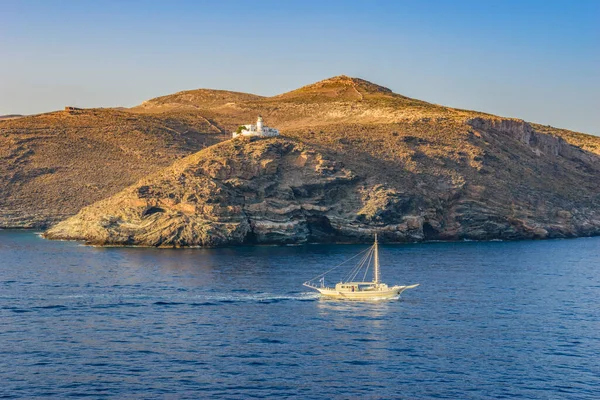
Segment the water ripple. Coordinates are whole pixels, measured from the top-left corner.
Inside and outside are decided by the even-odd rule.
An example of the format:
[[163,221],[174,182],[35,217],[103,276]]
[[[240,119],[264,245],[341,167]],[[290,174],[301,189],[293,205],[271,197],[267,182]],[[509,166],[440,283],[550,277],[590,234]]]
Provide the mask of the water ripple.
[[399,300],[362,303],[319,299],[315,293],[304,291],[300,283],[361,250],[361,246],[312,246],[179,250],[175,251],[133,248],[91,248],[68,242],[47,242],[28,232],[0,231],[0,398],[263,398],[562,398],[597,399],[600,378],[596,355],[600,353],[600,254],[600,238],[543,242],[445,243],[381,247],[384,280],[394,283],[421,283],[420,287],[404,294]]

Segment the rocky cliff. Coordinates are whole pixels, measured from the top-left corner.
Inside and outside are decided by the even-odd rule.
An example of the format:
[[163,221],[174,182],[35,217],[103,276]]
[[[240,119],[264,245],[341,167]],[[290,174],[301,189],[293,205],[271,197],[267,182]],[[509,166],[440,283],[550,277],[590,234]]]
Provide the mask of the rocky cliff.
[[[212,246],[251,243],[290,243],[344,241],[368,241],[376,231],[383,241],[394,242],[432,240],[550,238],[600,234],[600,189],[592,178],[600,172],[599,158],[576,148],[562,151],[551,146],[555,139],[540,137],[523,123],[504,121],[468,121],[473,130],[464,132],[464,150],[468,151],[468,145],[483,148],[480,156],[455,160],[451,150],[432,160],[416,148],[434,146],[423,138],[405,136],[397,140],[414,148],[408,155],[415,163],[414,172],[399,168],[404,159],[383,161],[384,157],[372,159],[368,149],[360,149],[357,157],[345,157],[308,141],[286,138],[258,139],[235,139],[216,145],[184,159],[112,197],[85,208],[77,215],[53,227],[45,235],[52,239],[74,239],[102,245],[187,246]],[[556,168],[563,163],[583,164],[589,169],[576,176]],[[505,157],[519,160],[518,164],[503,164]],[[505,143],[507,136],[512,143],[502,148],[493,142]],[[555,184],[547,181],[554,178],[561,180]],[[559,141],[559,146],[571,146]]]

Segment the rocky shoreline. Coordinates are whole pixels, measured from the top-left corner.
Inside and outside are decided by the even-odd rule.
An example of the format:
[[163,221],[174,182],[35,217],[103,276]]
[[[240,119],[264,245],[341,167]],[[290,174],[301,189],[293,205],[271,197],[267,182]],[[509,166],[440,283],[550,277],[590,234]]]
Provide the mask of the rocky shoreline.
[[[113,197],[84,208],[81,212],[51,228],[44,235],[50,239],[82,240],[91,245],[142,245],[158,247],[220,246],[250,244],[284,244],[350,242],[368,242],[376,232],[383,242],[420,242],[434,240],[507,240],[561,238],[600,235],[600,213],[593,209],[567,211],[559,208],[547,210],[542,214],[534,217],[509,211],[516,204],[490,204],[482,198],[482,189],[465,183],[438,191],[425,191],[427,195],[407,191],[389,184],[385,176],[369,176],[357,171],[306,145],[290,139],[269,139],[228,141],[191,156],[150,178],[141,181]],[[548,214],[557,216],[555,220],[547,219]]]

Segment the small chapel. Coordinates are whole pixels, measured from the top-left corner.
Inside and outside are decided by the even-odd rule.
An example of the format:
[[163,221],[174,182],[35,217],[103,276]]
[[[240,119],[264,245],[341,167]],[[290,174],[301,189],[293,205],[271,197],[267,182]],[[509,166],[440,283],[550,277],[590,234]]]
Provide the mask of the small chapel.
[[247,136],[270,137],[274,137],[279,135],[279,131],[277,129],[268,127],[263,124],[263,118],[259,115],[257,119],[256,125],[252,124],[242,125],[232,134],[233,138],[241,136]]

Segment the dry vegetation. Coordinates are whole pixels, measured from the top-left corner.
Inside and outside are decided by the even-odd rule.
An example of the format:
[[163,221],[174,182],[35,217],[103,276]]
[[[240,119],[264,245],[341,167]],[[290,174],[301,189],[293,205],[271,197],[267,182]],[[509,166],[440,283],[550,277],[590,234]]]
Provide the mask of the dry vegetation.
[[160,118],[108,109],[93,109],[81,111],[64,111],[0,122],[0,226],[17,227],[45,226],[75,213],[83,206],[111,195],[146,175],[170,164],[177,159],[222,140],[224,136],[216,129],[200,118]]

